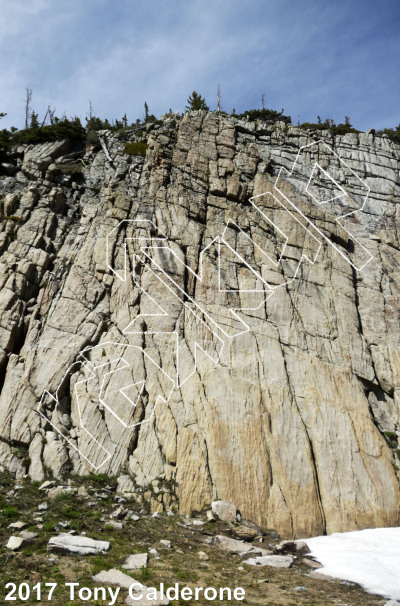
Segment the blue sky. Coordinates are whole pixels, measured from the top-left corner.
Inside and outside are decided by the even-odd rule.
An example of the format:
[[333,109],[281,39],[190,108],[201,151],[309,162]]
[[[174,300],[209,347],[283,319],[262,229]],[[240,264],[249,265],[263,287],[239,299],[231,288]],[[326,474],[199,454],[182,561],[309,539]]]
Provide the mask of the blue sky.
[[195,89],[205,96],[211,109],[215,109],[217,85],[221,87],[223,109],[229,112],[261,107],[261,94],[265,94],[265,107],[286,111],[294,122],[315,121],[318,114],[324,119],[329,116],[339,123],[348,114],[354,126],[362,130],[395,126],[400,123],[400,0],[218,0],[0,0],[0,110],[9,114],[1,122],[1,127],[23,127],[25,86],[33,90],[32,107],[41,117],[49,104],[57,108],[56,115],[78,115],[84,120],[91,99],[96,114],[104,118],[119,118],[126,112],[129,121],[134,121],[143,114],[144,100],[156,116],[169,110],[183,111],[189,94]]

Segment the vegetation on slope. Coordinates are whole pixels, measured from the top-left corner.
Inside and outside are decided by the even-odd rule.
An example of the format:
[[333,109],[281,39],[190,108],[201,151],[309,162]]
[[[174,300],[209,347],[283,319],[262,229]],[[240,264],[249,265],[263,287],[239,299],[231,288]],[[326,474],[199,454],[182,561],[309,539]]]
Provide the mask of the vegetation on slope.
[[[68,118],[64,115],[60,120],[54,115],[55,111],[49,107],[41,124],[38,114],[29,108],[30,96],[27,102],[27,111],[24,129],[19,130],[14,127],[0,130],[0,150],[6,151],[17,145],[42,143],[62,139],[69,139],[75,143],[81,145],[98,142],[98,131],[107,130],[122,132],[147,123],[155,123],[159,122],[154,115],[149,113],[148,104],[144,102],[144,115],[129,126],[126,114],[120,119],[108,120],[94,115],[91,103],[85,126],[83,126],[79,117]],[[278,111],[262,107],[262,109],[250,109],[238,114],[233,109],[231,115],[239,119],[244,119],[250,122],[260,122],[271,124],[282,122],[287,126],[292,125],[291,116],[284,114],[284,109]],[[330,131],[334,136],[361,132],[353,127],[347,115],[343,123],[336,124],[333,119],[329,118],[322,120],[319,115],[316,123],[309,122],[297,123],[299,127],[305,130],[320,131]],[[187,99],[186,111],[201,110],[209,110],[206,99],[194,90]],[[386,128],[377,132],[378,135],[386,135],[391,141],[400,144],[400,124],[395,128]],[[7,115],[0,112],[0,119]],[[141,149],[139,153],[145,153],[145,149]],[[125,153],[132,153],[128,148]],[[171,115],[172,110],[168,110]]]

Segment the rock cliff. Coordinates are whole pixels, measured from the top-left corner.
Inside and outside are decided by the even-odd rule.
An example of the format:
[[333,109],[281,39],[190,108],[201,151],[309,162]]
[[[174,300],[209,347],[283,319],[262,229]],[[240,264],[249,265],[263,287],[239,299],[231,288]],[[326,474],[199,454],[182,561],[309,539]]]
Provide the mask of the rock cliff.
[[216,498],[233,501],[244,518],[294,537],[366,527],[399,524],[400,347],[399,296],[400,149],[386,138],[362,133],[333,137],[326,131],[318,134],[295,127],[250,123],[214,113],[192,112],[183,117],[168,117],[138,133],[100,133],[101,144],[75,151],[68,141],[21,147],[10,152],[0,180],[1,214],[0,249],[0,464],[18,477],[28,473],[35,480],[68,474],[104,473],[119,476],[119,489],[149,501],[153,511],[177,505],[182,513],[198,510]]

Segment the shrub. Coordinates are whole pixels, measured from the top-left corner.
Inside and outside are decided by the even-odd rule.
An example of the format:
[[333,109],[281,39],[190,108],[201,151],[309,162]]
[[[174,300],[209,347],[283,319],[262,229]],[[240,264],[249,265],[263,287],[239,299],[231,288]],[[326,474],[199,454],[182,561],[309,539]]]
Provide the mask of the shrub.
[[379,131],[378,132],[379,135],[386,134],[390,140],[398,144],[400,144],[400,123],[395,129],[389,128],[384,129]]
[[331,131],[333,135],[343,135],[349,133],[357,133],[362,132],[354,128],[350,125],[344,124],[340,124],[332,126]]
[[389,431],[385,431],[384,434],[390,441],[393,441],[397,443],[397,434],[394,432]]
[[71,176],[73,180],[79,180],[83,178],[83,165],[78,162],[74,162],[69,164],[59,166],[59,169],[62,174],[65,175]]
[[19,510],[18,509],[16,506],[6,505],[3,510],[3,515],[10,519],[13,519],[17,517],[18,515]]
[[12,141],[12,133],[6,129],[2,129],[0,132],[0,149],[2,149],[6,150],[11,148],[13,144]]
[[284,115],[284,108],[279,112],[275,110],[265,108],[263,109],[257,109],[247,110],[241,114],[233,114],[238,118],[242,119],[247,117],[250,122],[261,121],[273,123],[281,121],[288,125],[292,123],[290,116]]
[[12,146],[24,144],[35,144],[48,142],[63,139],[69,139],[74,142],[84,143],[86,133],[78,118],[70,121],[69,119],[60,120],[52,125],[48,125],[41,127],[35,127],[11,132],[6,130],[0,131],[0,146],[4,149],[10,149]]
[[313,123],[306,122],[299,125],[301,129],[320,130],[328,130],[334,135],[343,135],[349,133],[359,133],[360,131],[352,127],[351,123],[339,123],[337,126],[332,119],[327,119],[323,122]]
[[329,128],[329,126],[325,123],[312,123],[306,122],[299,125],[299,126],[304,129],[319,130],[325,130]]
[[124,153],[129,155],[136,156],[140,155],[144,157],[146,156],[146,153],[148,145],[146,143],[142,142],[130,142],[125,145]]

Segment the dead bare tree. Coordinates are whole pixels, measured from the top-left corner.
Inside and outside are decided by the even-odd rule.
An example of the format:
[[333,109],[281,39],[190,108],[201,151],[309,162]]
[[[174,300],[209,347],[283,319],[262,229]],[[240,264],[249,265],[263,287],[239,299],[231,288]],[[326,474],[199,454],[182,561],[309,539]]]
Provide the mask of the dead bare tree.
[[42,128],[45,124],[48,117],[49,121],[49,122],[52,126],[54,123],[54,116],[56,109],[56,108],[51,109],[51,104],[50,106],[49,104],[47,109],[43,120],[41,126]]
[[55,113],[56,109],[54,106],[53,110],[49,105],[48,111],[49,109],[49,116],[50,124],[53,125],[54,123]]
[[217,95],[217,111],[220,112],[221,110],[221,99],[220,86],[218,82]]
[[41,124],[41,128],[42,127],[45,125],[47,117],[49,112],[49,107],[50,107],[49,105],[44,116],[43,120]]
[[108,161],[112,164],[113,162],[108,150],[105,139],[103,137],[99,136],[99,140],[104,153]]
[[91,124],[91,121],[93,117],[93,106],[91,100],[89,100],[89,107],[88,120]]
[[28,129],[29,125],[30,113],[30,105],[32,97],[32,90],[27,87],[26,88],[25,109],[25,129]]
[[265,93],[262,93],[261,99],[262,103],[262,108],[264,111],[265,105]]

